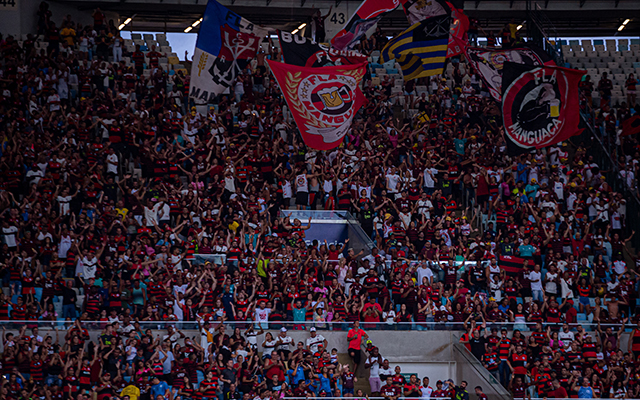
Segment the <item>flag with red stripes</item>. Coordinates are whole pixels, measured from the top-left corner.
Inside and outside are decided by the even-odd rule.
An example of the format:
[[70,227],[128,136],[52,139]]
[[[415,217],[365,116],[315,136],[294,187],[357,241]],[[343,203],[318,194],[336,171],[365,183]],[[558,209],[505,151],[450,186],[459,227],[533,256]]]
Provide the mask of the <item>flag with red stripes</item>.
[[499,266],[505,271],[507,275],[514,277],[519,275],[522,271],[525,259],[520,257],[504,255],[499,257]]

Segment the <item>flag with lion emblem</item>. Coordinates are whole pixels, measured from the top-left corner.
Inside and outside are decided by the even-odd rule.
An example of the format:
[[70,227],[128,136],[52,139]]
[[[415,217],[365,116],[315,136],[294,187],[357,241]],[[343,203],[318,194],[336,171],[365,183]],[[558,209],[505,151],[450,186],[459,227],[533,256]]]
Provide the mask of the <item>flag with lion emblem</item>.
[[190,96],[198,103],[204,104],[213,102],[216,96],[230,87],[239,73],[255,58],[261,41],[268,33],[268,29],[255,25],[237,14],[229,10],[214,0],[209,0],[200,27],[192,64],[190,86]]
[[314,68],[295,66],[267,60],[268,64],[280,87],[304,141],[306,145],[317,150],[328,150],[339,146],[350,128],[354,117],[357,112],[366,101],[359,87],[362,79],[365,74],[366,62],[351,65]]

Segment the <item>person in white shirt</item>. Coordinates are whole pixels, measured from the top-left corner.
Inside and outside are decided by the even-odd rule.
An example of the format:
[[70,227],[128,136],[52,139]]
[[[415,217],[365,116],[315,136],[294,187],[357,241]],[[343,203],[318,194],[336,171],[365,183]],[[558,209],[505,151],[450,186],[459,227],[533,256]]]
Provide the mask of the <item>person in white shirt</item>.
[[290,347],[294,344],[292,338],[287,335],[287,329],[284,327],[282,327],[279,334],[275,339],[276,341],[276,345],[275,349],[281,356],[283,360],[287,360],[290,353]]
[[104,246],[96,252],[91,248],[85,253],[81,252],[82,257],[80,261],[82,268],[82,278],[86,281],[91,278],[95,278],[97,270],[97,266],[102,253],[104,249]]
[[306,339],[306,346],[308,350],[313,354],[318,352],[319,347],[321,344],[325,350],[328,343],[326,339],[322,335],[318,335],[315,327],[311,327],[310,332],[310,337]]
[[370,369],[370,376],[369,381],[372,394],[374,396],[378,395],[381,388],[382,384],[380,377],[380,367],[383,362],[383,357],[381,356],[377,347],[373,347],[370,353],[365,362],[365,369]]
[[263,329],[268,329],[268,319],[271,312],[271,308],[266,308],[266,303],[263,301],[261,301],[258,308],[255,309],[254,314],[254,321],[260,324]]
[[427,284],[431,286],[433,278],[433,273],[431,269],[429,268],[425,262],[421,262],[419,266],[416,270],[417,280],[418,284],[422,284],[425,277],[427,278]]
[[559,332],[558,336],[559,338],[563,343],[565,350],[569,349],[575,337],[573,332],[569,330],[569,328],[568,324],[564,323],[561,332]]
[[4,243],[8,246],[10,250],[15,250],[17,247],[16,236],[19,230],[16,226],[12,225],[10,227],[8,220],[4,219],[2,231]]
[[423,399],[430,399],[433,392],[433,388],[429,385],[429,379],[428,377],[424,377],[422,386],[420,388],[422,394],[421,397]]
[[393,194],[395,198],[399,198],[399,191],[400,177],[397,173],[397,169],[394,167],[392,167],[390,172],[386,174],[386,187],[389,194]]
[[154,205],[151,199],[149,199],[146,206],[144,208],[145,217],[146,221],[146,227],[152,227],[158,224],[158,211],[162,208],[164,203],[161,201]]
[[540,301],[541,303],[544,301],[542,281],[542,276],[540,270],[540,266],[535,264],[534,270],[529,273],[529,279],[531,283],[532,296],[534,301]]
[[118,170],[118,164],[119,160],[113,148],[109,148],[109,153],[106,158],[107,164],[107,173],[112,173],[115,175],[115,179],[117,182]]

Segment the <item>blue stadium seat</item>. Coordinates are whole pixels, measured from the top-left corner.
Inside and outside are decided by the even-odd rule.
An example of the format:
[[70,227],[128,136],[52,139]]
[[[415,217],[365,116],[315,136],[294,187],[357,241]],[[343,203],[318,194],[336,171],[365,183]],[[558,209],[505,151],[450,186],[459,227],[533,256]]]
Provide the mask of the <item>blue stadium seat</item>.
[[587,321],[587,317],[585,313],[577,313],[577,320],[578,322],[583,321]]
[[594,39],[594,45],[604,45],[604,41],[600,39],[596,39],[595,41]]
[[618,48],[619,51],[628,51],[628,46],[624,45],[619,45]]
[[395,59],[393,60],[388,61],[383,64],[383,68],[387,69],[391,69],[395,68]]
[[631,39],[630,42],[630,44],[634,45],[635,43],[635,45],[640,44],[640,39]]

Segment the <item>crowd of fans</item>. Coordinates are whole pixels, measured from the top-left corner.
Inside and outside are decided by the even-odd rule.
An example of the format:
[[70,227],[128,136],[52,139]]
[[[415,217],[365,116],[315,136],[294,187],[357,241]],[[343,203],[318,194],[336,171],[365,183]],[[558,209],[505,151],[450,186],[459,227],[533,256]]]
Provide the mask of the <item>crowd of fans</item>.
[[[158,51],[129,55],[114,25],[96,9],[93,26],[80,26],[67,17],[58,31],[44,2],[38,13],[38,34],[21,43],[9,35],[0,40],[0,216],[2,220],[0,320],[26,321],[23,330],[4,336],[2,396],[15,400],[37,396],[43,399],[124,397],[249,399],[253,396],[355,395],[353,374],[324,343],[293,344],[266,334],[265,344],[255,343],[260,330],[276,327],[287,338],[286,329],[310,329],[349,330],[359,320],[365,329],[467,329],[462,342],[517,397],[533,390],[553,398],[561,393],[640,397],[639,336],[635,329],[628,353],[618,347],[623,323],[635,324],[638,275],[626,260],[638,258],[629,243],[635,232],[626,225],[626,203],[637,190],[638,138],[618,138],[622,191],[614,191],[589,152],[590,143],[577,138],[520,157],[507,156],[499,107],[479,78],[464,62],[452,61],[445,76],[409,81],[398,95],[388,75],[376,86],[367,78],[364,91],[368,99],[341,148],[320,153],[303,145],[276,84],[264,66],[264,56],[280,59],[276,49],[269,48],[204,115],[188,101],[189,77],[158,69]],[[289,218],[286,209],[350,210],[376,245],[371,254],[355,253],[348,243],[307,242],[305,232],[312,222]],[[372,362],[380,350],[369,347],[366,361],[350,350],[356,369],[363,360],[376,381],[371,383],[372,392],[389,398],[424,397],[430,382],[383,375]],[[629,117],[635,104],[612,105],[605,97],[597,109],[599,135],[617,138],[619,122]],[[64,335],[42,338],[33,326],[37,320],[74,323]],[[141,322],[172,321],[166,336],[156,338]],[[183,337],[179,324],[190,322],[201,330],[201,340]],[[465,389],[448,381],[436,384],[443,398]],[[87,321],[98,321],[104,329],[98,340],[90,340]],[[575,324],[584,320],[599,328],[593,338]],[[386,39],[378,31],[371,40],[375,49]],[[45,38],[49,47],[38,50],[34,41]],[[222,322],[235,324],[233,334],[225,333]],[[127,67],[121,56],[132,57],[135,65]],[[417,95],[417,86],[427,86],[428,94]]]

